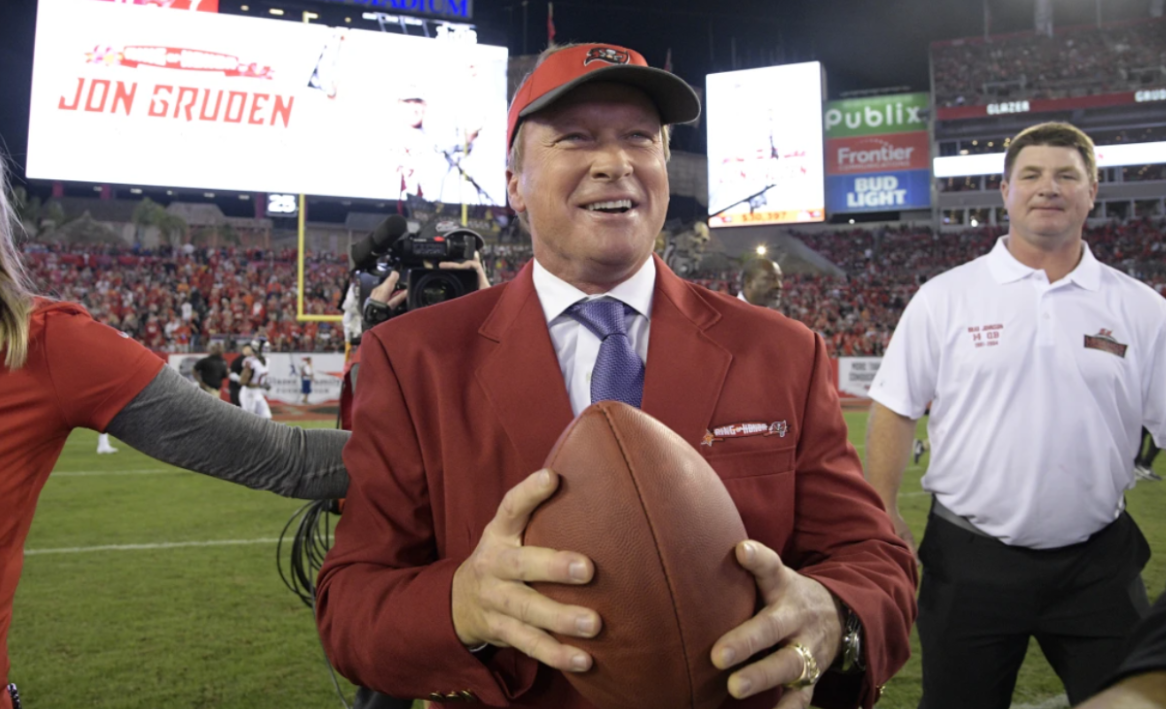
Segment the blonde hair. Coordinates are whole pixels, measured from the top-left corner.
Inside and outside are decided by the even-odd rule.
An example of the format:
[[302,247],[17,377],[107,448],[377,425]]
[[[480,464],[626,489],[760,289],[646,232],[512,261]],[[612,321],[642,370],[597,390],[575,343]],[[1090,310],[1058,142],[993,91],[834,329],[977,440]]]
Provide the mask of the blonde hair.
[[32,292],[15,243],[15,235],[20,227],[10,203],[6,170],[2,154],[0,157],[0,350],[5,350],[4,363],[10,370],[20,369],[27,359],[29,344],[29,324],[33,303]]

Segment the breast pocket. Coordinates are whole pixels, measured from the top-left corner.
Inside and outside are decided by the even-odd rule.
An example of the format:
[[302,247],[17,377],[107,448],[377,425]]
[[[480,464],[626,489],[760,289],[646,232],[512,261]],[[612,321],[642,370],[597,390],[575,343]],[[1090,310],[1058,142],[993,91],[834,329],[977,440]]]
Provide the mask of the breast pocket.
[[[796,456],[796,443],[781,445],[774,445],[771,439],[759,438],[720,442],[713,445],[725,447],[723,451],[716,451],[711,448],[704,452],[705,459],[723,480],[770,475],[793,470]],[[733,450],[734,446],[744,450]]]
[[793,530],[795,503],[795,474],[796,444],[776,448],[771,445],[766,449],[706,456],[706,459],[722,479],[741,516],[750,537],[782,553]]

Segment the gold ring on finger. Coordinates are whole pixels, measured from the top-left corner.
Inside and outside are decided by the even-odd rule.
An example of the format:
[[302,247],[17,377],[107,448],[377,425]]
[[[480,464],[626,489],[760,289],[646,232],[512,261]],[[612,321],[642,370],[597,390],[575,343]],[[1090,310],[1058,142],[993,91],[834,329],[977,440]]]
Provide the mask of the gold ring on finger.
[[801,674],[797,679],[792,682],[788,683],[784,686],[790,689],[801,689],[813,685],[820,679],[821,673],[816,661],[809,649],[799,642],[794,641],[788,644],[789,648],[794,650],[799,655],[802,660],[803,665]]

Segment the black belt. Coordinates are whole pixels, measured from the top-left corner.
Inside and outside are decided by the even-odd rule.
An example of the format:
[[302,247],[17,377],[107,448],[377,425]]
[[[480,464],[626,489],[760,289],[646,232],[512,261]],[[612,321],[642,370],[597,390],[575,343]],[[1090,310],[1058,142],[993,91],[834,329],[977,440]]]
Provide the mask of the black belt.
[[994,539],[996,538],[979,529],[965,517],[959,515],[939,502],[937,498],[933,496],[933,501],[931,513],[960,528],[977,535]]
[[9,684],[7,687],[7,691],[11,698],[13,709],[22,709],[22,705],[19,693],[15,684]]

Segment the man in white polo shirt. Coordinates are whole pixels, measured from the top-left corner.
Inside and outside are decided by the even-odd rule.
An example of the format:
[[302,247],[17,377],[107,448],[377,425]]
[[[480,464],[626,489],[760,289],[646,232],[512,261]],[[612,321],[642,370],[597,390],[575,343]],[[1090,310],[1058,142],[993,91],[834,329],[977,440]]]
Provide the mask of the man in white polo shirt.
[[1075,705],[1093,693],[1120,659],[1123,638],[1149,607],[1139,574],[1150,553],[1144,537],[1124,509],[1123,492],[1134,485],[1133,464],[1143,423],[1160,443],[1166,442],[1166,300],[1148,287],[1095,259],[1081,234],[1098,189],[1092,140],[1068,124],[1046,123],[1022,131],[1008,147],[1002,189],[1011,228],[989,254],[932,279],[918,291],[901,318],[871,390],[874,403],[868,429],[867,476],[885,502],[898,534],[914,547],[914,541],[896,506],[918,418],[930,403],[931,464],[921,484],[935,498],[919,555],[924,567],[918,624],[922,647],[924,708],[989,709],[1007,706],[1031,636],[1037,639]]

